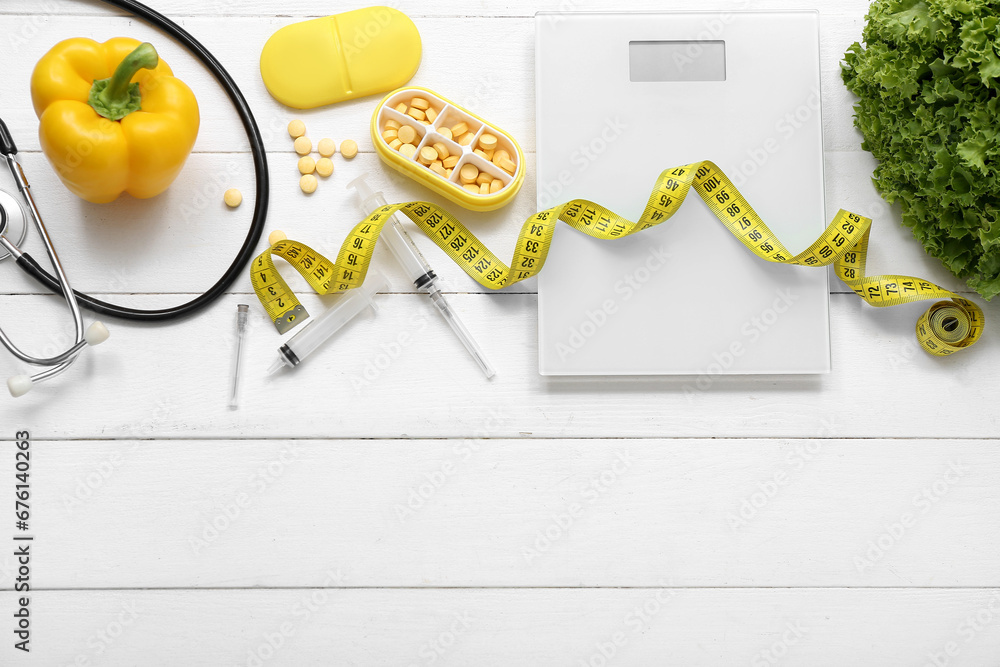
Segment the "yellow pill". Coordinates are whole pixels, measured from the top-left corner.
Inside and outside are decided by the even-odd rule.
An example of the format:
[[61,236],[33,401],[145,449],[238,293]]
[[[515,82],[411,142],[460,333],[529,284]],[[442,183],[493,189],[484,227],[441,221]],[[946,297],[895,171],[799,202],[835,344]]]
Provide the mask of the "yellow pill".
[[418,97],[414,97],[410,102],[410,106],[420,110],[427,110],[430,106],[428,101],[426,99]]
[[485,133],[480,137],[479,143],[480,147],[486,150],[493,150],[497,148],[498,141],[497,137],[491,134]]
[[331,159],[324,157],[316,161],[316,173],[323,177],[328,177],[334,172],[334,164]]
[[406,157],[411,159],[415,156],[417,151],[417,147],[412,144],[407,143],[400,146],[399,152]]
[[301,174],[310,174],[315,171],[316,161],[310,156],[304,156],[298,160],[298,169]]
[[411,117],[419,121],[425,120],[426,114],[422,110],[415,108],[411,107],[406,113]]
[[426,146],[419,150],[418,160],[425,165],[429,165],[438,158],[438,152],[432,147]]
[[391,148],[398,151],[403,144],[397,137],[397,139],[393,139],[389,144]]
[[401,102],[395,106],[395,110],[400,113],[406,113],[408,106],[406,103]]
[[432,123],[437,119],[438,113],[435,109],[429,108],[425,111],[426,119]]
[[311,174],[305,174],[300,179],[300,187],[303,192],[307,194],[312,194],[317,188],[318,182],[315,176]]
[[477,177],[475,182],[478,184],[488,184],[494,179],[491,175],[486,172],[481,172]]
[[481,149],[477,148],[478,149],[474,149],[474,153],[485,159],[489,162],[489,158],[486,152]]
[[388,119],[385,124],[384,129],[400,129],[400,123],[393,119]]
[[390,142],[398,137],[398,132],[394,129],[387,129],[382,133],[382,137],[388,142]]
[[417,136],[416,129],[409,125],[405,125],[398,129],[397,138],[405,144],[409,144],[414,142]]
[[431,125],[431,122],[425,119],[426,120],[422,120],[418,121],[419,123],[424,125],[427,126]]
[[321,156],[329,158],[336,153],[336,144],[332,139],[324,138],[319,141],[318,146],[318,151]]
[[492,161],[498,165],[500,160],[510,160],[510,155],[505,149],[499,149],[495,151]]
[[451,176],[453,172],[453,169],[447,169],[446,172],[446,176],[450,179]]
[[435,161],[430,165],[430,169],[436,173],[443,177],[447,177],[447,173],[440,161]]
[[238,207],[242,202],[242,194],[237,188],[230,188],[224,194],[224,201],[227,206],[231,208]]
[[273,245],[281,241],[287,240],[287,235],[283,231],[279,230],[274,230],[269,234],[268,239],[269,244]]
[[500,191],[504,187],[503,182],[499,179],[494,179],[490,184],[490,194],[495,193]]
[[294,140],[294,151],[300,155],[308,155],[312,149],[312,142],[306,136],[300,136]]
[[516,170],[516,164],[509,160],[501,160],[498,164],[499,167],[508,173],[513,174]]
[[436,131],[444,137],[449,140],[453,139],[453,135],[451,129],[445,127],[441,127]]
[[341,147],[341,153],[344,158],[349,159],[353,159],[358,153],[358,144],[353,140],[347,139],[342,142]]
[[303,121],[299,120],[292,120],[288,126],[288,133],[294,140],[304,135],[306,131],[306,127]]
[[492,161],[493,158],[495,154],[495,150],[484,150],[483,152],[485,156],[485,157],[488,161]]
[[432,145],[437,154],[439,159],[443,160],[450,156],[450,152],[445,144],[439,142]]
[[474,164],[468,163],[460,169],[460,178],[463,184],[467,184],[474,183],[479,175],[479,170]]
[[458,143],[463,146],[469,146],[474,138],[474,135],[471,133],[467,133],[458,138]]
[[459,160],[461,156],[453,155],[455,156],[450,156],[443,159],[443,166],[447,169],[451,169],[455,167]]
[[463,120],[451,127],[452,134],[456,138],[460,137],[468,132],[468,125]]
[[463,184],[463,188],[470,192],[474,194],[479,194],[480,190],[479,186],[472,184]]
[[483,183],[479,185],[479,194],[484,195],[489,194],[490,189],[489,188],[489,184],[487,183]]

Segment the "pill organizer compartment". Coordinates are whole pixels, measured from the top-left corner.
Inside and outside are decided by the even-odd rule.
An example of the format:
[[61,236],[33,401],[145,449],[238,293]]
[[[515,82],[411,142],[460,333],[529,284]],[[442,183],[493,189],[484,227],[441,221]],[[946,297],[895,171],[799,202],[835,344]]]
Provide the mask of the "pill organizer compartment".
[[[487,210],[505,204],[520,187],[524,167],[521,153],[515,142],[504,132],[427,90],[419,88],[403,88],[390,95],[382,101],[376,116],[377,140],[384,144],[381,154],[391,162],[402,162],[413,177],[419,174],[426,185],[437,189],[459,203],[482,200],[484,205],[475,204],[476,208]],[[381,135],[389,119],[411,126],[418,132],[414,157],[408,157],[391,148]],[[440,142],[447,147],[451,155],[460,156],[450,177],[442,176],[419,161],[420,149]],[[503,184],[499,191],[486,194],[473,193],[463,188],[460,175],[461,167],[469,163]],[[480,139],[485,132],[497,137],[496,151],[505,150],[515,166],[513,175],[492,162],[474,153]],[[401,103],[409,105],[414,97],[425,99],[437,113],[433,121],[426,125],[394,108]],[[439,133],[442,128],[450,128],[461,122],[465,122],[474,139],[464,146],[454,139],[449,139]]]

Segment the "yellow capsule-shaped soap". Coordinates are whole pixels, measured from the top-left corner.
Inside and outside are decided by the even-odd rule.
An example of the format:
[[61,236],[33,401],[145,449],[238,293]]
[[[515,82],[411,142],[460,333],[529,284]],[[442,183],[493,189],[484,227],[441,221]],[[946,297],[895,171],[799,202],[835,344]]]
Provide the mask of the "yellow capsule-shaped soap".
[[270,94],[281,103],[294,108],[312,108],[391,90],[405,84],[415,73],[420,63],[422,50],[420,37],[415,25],[404,13],[389,7],[375,6],[291,24],[276,31],[264,45],[260,59],[261,76]]

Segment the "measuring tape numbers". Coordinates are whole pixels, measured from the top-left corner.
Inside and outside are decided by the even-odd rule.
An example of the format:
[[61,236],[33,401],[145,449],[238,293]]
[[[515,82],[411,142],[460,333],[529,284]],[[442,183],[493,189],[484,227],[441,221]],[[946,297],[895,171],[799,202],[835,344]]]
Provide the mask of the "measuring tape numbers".
[[281,257],[295,268],[318,294],[327,294],[332,291],[331,282],[335,269],[334,263],[305,244],[286,239],[274,244],[258,256],[251,265],[251,283],[258,298],[280,334],[284,334],[295,326],[308,318],[309,314],[277,270],[273,260],[273,256]]
[[[276,325],[275,313],[290,313],[301,320],[301,315],[286,309],[292,303],[301,308],[270,262],[270,253],[284,257],[296,267],[320,294],[356,288],[363,283],[381,230],[396,211],[407,216],[474,280],[489,289],[498,289],[536,275],[544,264],[558,220],[597,239],[615,240],[663,223],[679,210],[692,186],[719,220],[757,257],[773,263],[818,267],[834,265],[835,275],[871,306],[884,307],[928,299],[951,299],[934,304],[916,323],[917,338],[925,351],[942,357],[974,344],[982,335],[985,320],[979,306],[953,292],[919,278],[897,275],[865,275],[871,219],[841,209],[818,239],[805,250],[794,255],[777,238],[721,169],[709,160],[662,171],[638,221],[633,222],[593,202],[580,198],[534,214],[522,226],[510,266],[503,262],[451,213],[429,202],[409,202],[380,207],[350,231],[333,263],[301,244],[278,243],[257,259],[254,287]],[[303,265],[303,253],[309,255],[310,265]],[[257,284],[266,285],[267,289],[262,294]],[[293,247],[296,255],[288,258]]]

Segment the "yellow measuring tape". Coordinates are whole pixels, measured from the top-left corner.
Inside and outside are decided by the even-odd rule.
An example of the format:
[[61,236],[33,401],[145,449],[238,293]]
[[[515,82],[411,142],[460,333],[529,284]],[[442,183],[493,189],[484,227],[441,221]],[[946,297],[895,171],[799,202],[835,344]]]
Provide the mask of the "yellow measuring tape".
[[558,219],[594,238],[614,240],[663,223],[679,209],[692,186],[718,218],[755,255],[770,262],[817,267],[833,264],[837,276],[871,306],[883,307],[936,298],[952,299],[934,304],[917,322],[917,337],[922,347],[931,354],[945,356],[976,343],[983,331],[984,317],[979,306],[955,293],[918,278],[896,275],[865,276],[865,270],[871,220],[841,209],[820,237],[809,248],[794,256],[780,242],[720,168],[706,161],[662,171],[640,219],[634,223],[593,202],[579,199],[534,214],[523,224],[511,265],[506,265],[454,216],[430,202],[412,202],[389,205],[377,209],[349,233],[334,263],[303,245],[285,241],[275,244],[255,261],[254,289],[281,332],[280,320],[302,321],[304,310],[275,271],[270,254],[281,256],[293,264],[320,294],[351,289],[363,284],[380,230],[397,210],[408,217],[475,281],[493,290],[536,276],[544,264]]

